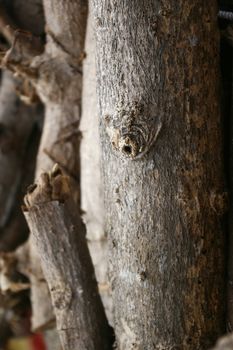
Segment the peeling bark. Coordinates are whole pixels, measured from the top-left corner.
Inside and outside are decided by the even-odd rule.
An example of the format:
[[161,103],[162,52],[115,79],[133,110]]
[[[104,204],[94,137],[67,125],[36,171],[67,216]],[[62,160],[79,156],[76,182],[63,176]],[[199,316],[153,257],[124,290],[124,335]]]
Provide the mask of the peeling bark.
[[97,84],[101,122],[101,137],[105,193],[106,231],[109,236],[111,285],[113,292],[115,327],[118,350],[139,349],[207,349],[224,331],[224,236],[220,219],[226,208],[223,178],[218,92],[219,78],[217,2],[197,0],[189,3],[183,0],[159,2],[124,1],[120,4],[113,0],[93,0],[97,41]]
[[43,271],[49,287],[57,323],[57,327],[62,345],[64,350],[78,349],[95,350],[99,350],[110,349],[109,329],[103,306],[99,297],[97,285],[94,275],[94,271],[85,236],[85,227],[76,211],[76,205],[72,198],[72,191],[68,177],[56,170],[49,175],[46,173],[42,174],[40,179],[34,190],[27,194],[25,198],[26,208],[24,213],[29,224],[32,236],[32,241],[40,255]]

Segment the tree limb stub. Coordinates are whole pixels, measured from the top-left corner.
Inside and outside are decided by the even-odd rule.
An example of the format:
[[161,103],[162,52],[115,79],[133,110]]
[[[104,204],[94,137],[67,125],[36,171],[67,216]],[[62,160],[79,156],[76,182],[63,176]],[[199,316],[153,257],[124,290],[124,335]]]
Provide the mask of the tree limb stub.
[[76,206],[71,196],[71,191],[69,177],[63,174],[60,169],[56,166],[50,174],[46,173],[42,174],[37,184],[30,188],[28,193],[25,197],[25,204],[24,213],[31,230],[33,243],[36,247],[41,259],[42,268],[50,290],[60,338],[64,349],[69,350],[77,349],[96,350],[110,349],[109,328],[102,303],[98,293],[97,285],[94,274],[94,270],[89,253],[85,236],[85,227],[82,222],[80,216],[76,214]]

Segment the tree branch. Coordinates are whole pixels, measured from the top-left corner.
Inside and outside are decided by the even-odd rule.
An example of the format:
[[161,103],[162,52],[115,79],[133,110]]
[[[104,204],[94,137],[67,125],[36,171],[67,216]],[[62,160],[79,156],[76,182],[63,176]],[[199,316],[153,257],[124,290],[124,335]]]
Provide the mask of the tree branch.
[[30,191],[25,197],[25,204],[24,213],[31,231],[33,243],[36,247],[41,259],[42,268],[50,290],[52,301],[57,322],[57,326],[61,341],[64,349],[80,349],[97,350],[110,349],[109,328],[102,303],[98,293],[97,284],[94,275],[94,270],[85,237],[85,227],[82,222],[80,216],[76,214],[76,205],[71,196],[70,182],[69,177],[65,176],[58,167],[55,167],[51,174],[46,173],[42,174],[37,185],[32,187]]
[[62,51],[68,53],[70,56],[78,58],[83,51],[85,36],[86,27],[87,26],[83,25],[87,16],[88,7],[87,0],[65,0],[44,0],[44,8],[46,20],[47,32],[49,38],[50,50],[52,45],[53,46],[52,50],[57,50],[59,55]]
[[[68,173],[79,177],[79,137],[74,137],[64,140],[63,136],[68,134],[74,130],[73,123],[79,124],[81,107],[82,79],[80,61],[82,55],[86,26],[87,0],[69,0],[65,1],[57,0],[44,0],[44,7],[46,19],[47,37],[45,52],[42,56],[35,59],[39,73],[38,79],[35,83],[37,91],[41,99],[45,104],[46,113],[44,127],[37,162],[36,179],[42,171],[49,171],[54,164],[54,159],[58,160],[63,167],[68,170]],[[30,243],[30,254],[31,260],[30,264],[32,269],[31,280],[31,293],[33,313],[32,324],[34,329],[41,327],[45,328],[47,322],[53,318],[51,303],[47,287],[40,266],[40,260],[38,256],[36,246]],[[74,192],[79,196],[79,182],[77,181]],[[76,206],[76,212],[79,212],[79,199]],[[64,142],[57,142],[63,138]],[[43,315],[47,317],[38,317],[38,315]]]

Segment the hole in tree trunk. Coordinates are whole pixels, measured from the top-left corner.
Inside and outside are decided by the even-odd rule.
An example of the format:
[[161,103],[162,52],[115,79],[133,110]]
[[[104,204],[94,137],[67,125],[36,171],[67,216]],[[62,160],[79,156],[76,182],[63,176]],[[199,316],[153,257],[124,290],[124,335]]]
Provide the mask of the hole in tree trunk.
[[124,146],[123,148],[123,152],[129,155],[132,153],[132,149],[131,146]]

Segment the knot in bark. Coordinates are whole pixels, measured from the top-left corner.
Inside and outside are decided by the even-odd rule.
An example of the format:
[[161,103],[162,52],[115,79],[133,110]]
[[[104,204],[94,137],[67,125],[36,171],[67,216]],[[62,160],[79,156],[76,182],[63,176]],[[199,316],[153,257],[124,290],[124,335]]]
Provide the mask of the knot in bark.
[[114,149],[120,152],[121,156],[134,160],[140,158],[146,154],[154,143],[161,128],[161,124],[159,118],[152,116],[149,110],[148,111],[142,103],[134,102],[125,106],[116,107],[116,112],[111,116],[107,114],[104,118],[106,126],[106,130]]
[[50,289],[52,299],[54,307],[59,310],[61,310],[68,309],[72,300],[72,291],[70,287],[63,280],[59,280],[61,281],[56,282]]

